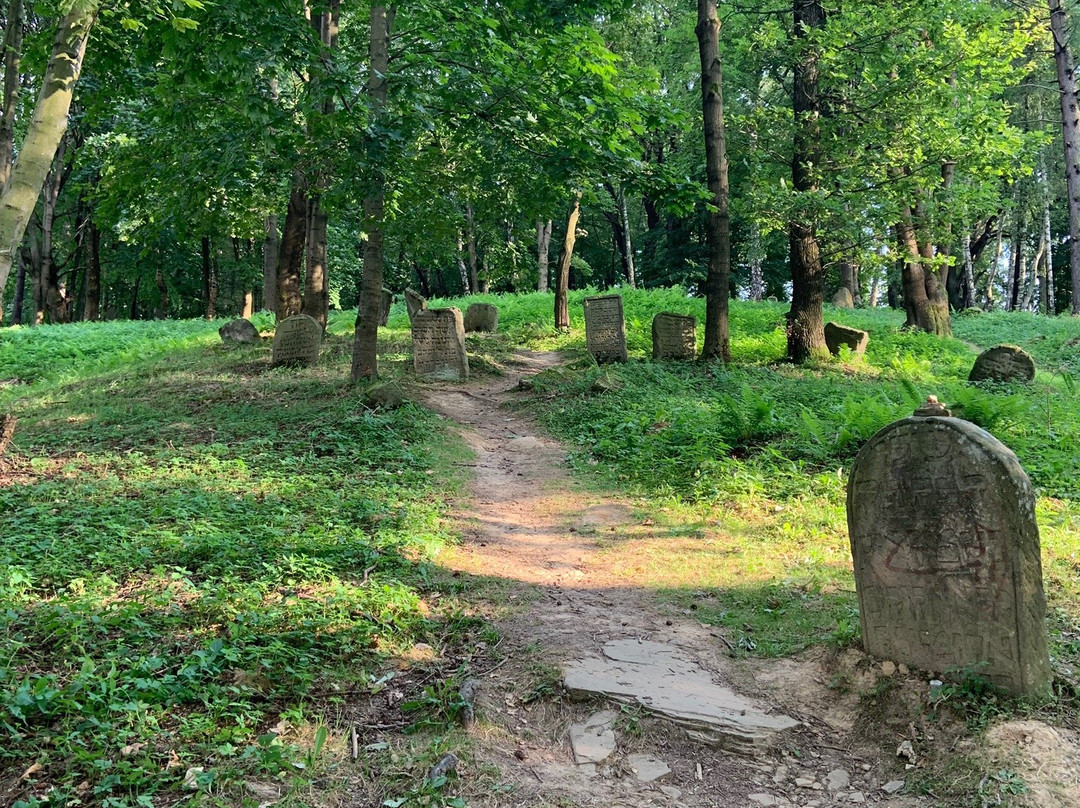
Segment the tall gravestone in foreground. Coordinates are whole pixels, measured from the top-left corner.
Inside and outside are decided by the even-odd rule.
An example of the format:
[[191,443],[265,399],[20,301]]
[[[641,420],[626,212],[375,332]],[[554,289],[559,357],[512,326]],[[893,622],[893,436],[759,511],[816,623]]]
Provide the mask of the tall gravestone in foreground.
[[451,380],[464,380],[468,378],[469,368],[465,345],[465,339],[462,313],[456,308],[426,309],[417,312],[412,321],[414,368],[416,373],[433,378]]
[[628,361],[622,298],[617,295],[584,298],[584,308],[586,329],[587,349],[598,363],[617,362]]
[[276,327],[273,342],[273,355],[272,362],[273,366],[288,365],[310,366],[318,361],[323,330],[319,322],[310,316],[301,314],[279,321]]
[[848,488],[848,520],[865,649],[868,653],[932,671],[967,668],[1016,695],[1045,693],[1051,680],[1044,622],[1045,608],[1033,490],[1014,454],[989,433],[966,421],[951,417],[933,398],[913,416],[886,426],[861,450],[853,466]]
[[696,358],[696,318],[662,311],[654,317],[652,325],[652,359],[657,360],[673,359],[678,360],[692,360]]

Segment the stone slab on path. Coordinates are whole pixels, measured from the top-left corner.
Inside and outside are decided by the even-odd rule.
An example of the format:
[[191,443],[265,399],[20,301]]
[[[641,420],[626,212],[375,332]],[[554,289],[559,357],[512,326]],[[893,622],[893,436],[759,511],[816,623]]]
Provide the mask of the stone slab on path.
[[596,764],[604,762],[616,749],[616,740],[613,728],[617,717],[613,711],[604,711],[595,714],[582,724],[572,724],[570,728],[570,736],[575,762],[579,764]]
[[601,695],[623,703],[638,703],[648,710],[681,726],[696,740],[735,751],[751,753],[772,743],[780,734],[797,726],[799,722],[786,715],[766,713],[751,701],[714,682],[709,673],[676,647],[655,642],[625,639],[607,642],[603,648],[603,657],[573,661],[564,666],[564,684],[571,695]]

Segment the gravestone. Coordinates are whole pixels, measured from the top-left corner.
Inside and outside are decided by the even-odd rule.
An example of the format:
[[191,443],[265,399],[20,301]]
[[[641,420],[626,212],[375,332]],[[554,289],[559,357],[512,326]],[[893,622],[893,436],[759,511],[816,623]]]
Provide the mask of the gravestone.
[[411,289],[406,289],[404,293],[407,307],[407,312],[411,323],[417,313],[427,309],[427,302],[425,298],[417,292]]
[[223,343],[230,344],[245,344],[256,343],[260,341],[260,335],[258,330],[248,319],[237,319],[223,325],[217,330]]
[[1013,453],[991,435],[972,423],[951,417],[936,401],[929,401],[912,416],[883,428],[861,449],[852,468],[847,494],[847,513],[865,650],[870,654],[936,672],[967,668],[1017,696],[1048,691],[1051,676],[1044,625],[1045,611],[1038,532],[1032,486]]
[[323,330],[318,321],[307,315],[301,314],[279,321],[274,334],[272,366],[293,365],[307,366],[315,364],[318,360]]
[[850,290],[846,287],[842,287],[833,295],[832,304],[838,308],[850,309],[854,308],[854,299]]
[[463,318],[459,309],[455,308],[440,309],[426,309],[417,312],[412,324],[414,367],[416,373],[432,378],[451,380],[464,380],[468,378],[469,368],[465,345]]
[[824,333],[827,346],[831,354],[839,355],[841,346],[845,345],[849,347],[852,353],[861,354],[865,353],[869,337],[868,332],[838,324],[830,321],[824,325]]
[[969,376],[969,381],[1023,382],[1029,384],[1035,377],[1035,366],[1033,358],[1021,348],[1009,345],[998,345],[985,351],[978,356]]
[[389,290],[384,287],[381,291],[380,313],[379,326],[387,326],[391,307],[394,299],[394,294]]
[[617,295],[584,298],[587,349],[597,363],[624,362],[628,359],[622,298]]
[[673,359],[678,360],[693,360],[696,356],[696,318],[662,311],[654,317],[652,325],[652,359],[657,360]]
[[469,306],[464,316],[464,328],[466,333],[484,332],[496,333],[498,324],[498,308],[494,305],[486,303],[474,303]]

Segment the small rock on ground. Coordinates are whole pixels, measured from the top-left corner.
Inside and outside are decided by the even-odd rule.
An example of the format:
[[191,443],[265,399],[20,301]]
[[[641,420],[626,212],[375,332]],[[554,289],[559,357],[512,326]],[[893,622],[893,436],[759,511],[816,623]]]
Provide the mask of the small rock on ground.
[[642,782],[651,782],[672,773],[670,767],[664,762],[653,756],[644,754],[632,755],[627,758],[627,763],[634,772],[638,780]]

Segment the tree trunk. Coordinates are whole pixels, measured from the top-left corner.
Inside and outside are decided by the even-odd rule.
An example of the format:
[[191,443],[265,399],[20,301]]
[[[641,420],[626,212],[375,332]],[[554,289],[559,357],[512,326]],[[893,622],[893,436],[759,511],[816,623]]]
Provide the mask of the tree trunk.
[[[909,205],[901,205],[902,218],[896,229],[905,260],[902,271],[904,298],[908,314],[908,326],[913,325],[926,332],[941,335],[948,335],[951,331],[948,316],[947,298],[936,277],[930,278],[933,273],[924,269],[923,258],[915,231],[913,214]],[[939,295],[939,301],[931,300],[931,289]],[[941,298],[945,301],[944,318],[940,302]]]
[[760,302],[764,296],[763,264],[765,256],[762,240],[760,225],[756,220],[752,220],[750,226],[750,235],[747,255],[750,266],[750,299],[756,302]]
[[88,231],[86,265],[86,298],[84,314],[85,321],[96,321],[100,319],[101,290],[102,279],[100,257],[100,231],[95,222],[91,213],[88,223]]
[[60,24],[29,127],[20,148],[8,182],[0,195],[0,291],[5,287],[18,249],[58,147],[66,130],[68,113],[75,83],[80,73],[87,40],[97,12],[99,0],[75,0]]
[[549,254],[552,229],[552,220],[537,219],[538,277],[538,291],[543,292],[548,291],[549,283]]
[[10,176],[14,157],[15,118],[17,113],[23,26],[22,0],[10,0],[8,10],[4,41],[4,65],[3,106],[0,115],[0,189],[7,182]]
[[466,203],[467,242],[469,261],[469,294],[477,294],[479,291],[477,249],[477,242],[475,230],[474,213],[470,202]]
[[277,302],[276,309],[277,319],[281,320],[301,313],[302,303],[300,291],[300,280],[307,235],[307,212],[306,181],[298,170],[294,175],[283,232],[279,248],[279,257],[276,274],[277,292]]
[[568,298],[570,270],[576,238],[577,225],[580,215],[580,209],[581,191],[576,191],[571,206],[568,212],[566,230],[557,263],[554,310],[556,329],[570,329]]
[[205,308],[205,316],[207,320],[213,320],[216,315],[216,304],[218,285],[215,268],[215,262],[212,258],[212,243],[209,236],[204,236],[201,241],[203,285],[203,300]]
[[26,264],[20,252],[16,277],[16,286],[13,304],[12,323],[15,325],[21,325],[23,321],[23,310],[25,298],[26,278]]
[[960,308],[964,309],[975,306],[974,261],[971,246],[971,239],[969,234],[965,234],[962,244],[963,274],[962,292],[960,298]]
[[1000,264],[1003,251],[1003,235],[1005,222],[1005,218],[1003,215],[998,222],[995,253],[993,258],[988,268],[984,299],[985,303],[985,309],[988,311],[993,309],[994,303],[994,286]]
[[265,234],[263,245],[263,269],[262,310],[277,311],[277,268],[279,260],[280,242],[280,236],[277,224],[277,215],[271,214],[266,218],[264,226]]
[[1024,268],[1024,249],[1023,242],[1025,234],[1026,217],[1023,209],[1019,207],[1015,234],[1012,242],[1013,266],[1008,285],[1006,307],[1006,311],[1017,311],[1020,298],[1020,289],[1023,278]]
[[1060,94],[1069,218],[1070,263],[1072,292],[1072,315],[1080,315],[1080,101],[1069,38],[1069,23],[1061,0],[1048,0],[1057,78]]
[[1053,256],[1051,217],[1051,202],[1048,189],[1044,200],[1043,215],[1043,236],[1046,246],[1044,257],[1044,271],[1042,277],[1042,291],[1040,297],[1040,304],[1044,313],[1048,315],[1056,315],[1056,305],[1054,285]]
[[707,213],[706,236],[709,264],[705,285],[706,315],[702,360],[719,359],[727,364],[731,359],[728,315],[730,260],[729,195],[728,164],[724,127],[722,85],[722,64],[719,51],[719,28],[716,0],[699,0],[696,30],[701,68],[701,83],[707,182],[710,195],[710,208]]
[[880,270],[876,270],[874,274],[871,286],[868,305],[870,309],[876,309],[879,301],[880,283]]
[[66,150],[66,140],[62,139],[57,149],[53,167],[43,186],[42,211],[41,267],[40,274],[43,290],[43,298],[49,322],[55,324],[67,323],[69,319],[70,301],[60,283],[58,268],[53,255],[53,233],[59,196],[65,181],[64,161]]
[[[138,319],[138,301],[142,278],[141,274],[137,274],[132,295],[129,313],[129,319],[133,321]],[[137,265],[136,271],[139,272],[140,267]]]
[[[364,230],[367,234],[358,313],[355,327],[351,379],[358,380],[377,377],[377,342],[383,286],[383,238],[385,178],[386,165],[376,164],[364,204]],[[370,11],[370,53],[367,91],[371,99],[371,132],[378,132],[377,125],[384,115],[387,98],[388,52],[394,9],[381,5],[372,5]]]
[[169,312],[169,301],[168,288],[164,276],[163,271],[159,263],[155,273],[155,284],[159,292],[159,319],[167,319]]
[[303,301],[302,312],[316,319],[325,330],[328,318],[329,300],[327,265],[328,217],[322,206],[320,197],[316,195],[310,199],[311,212],[307,254],[307,269]]
[[[798,363],[829,355],[824,336],[823,308],[825,272],[812,215],[801,214],[789,224],[790,265],[792,278],[792,302],[787,318],[788,359]],[[823,28],[825,24],[825,10],[820,0],[793,0],[795,39],[803,40],[799,57],[794,65],[793,88],[794,132],[792,167],[793,189],[799,194],[815,192],[818,187],[813,172],[818,165],[820,101],[818,93],[819,63],[820,56],[816,46],[805,42],[809,31]]]

